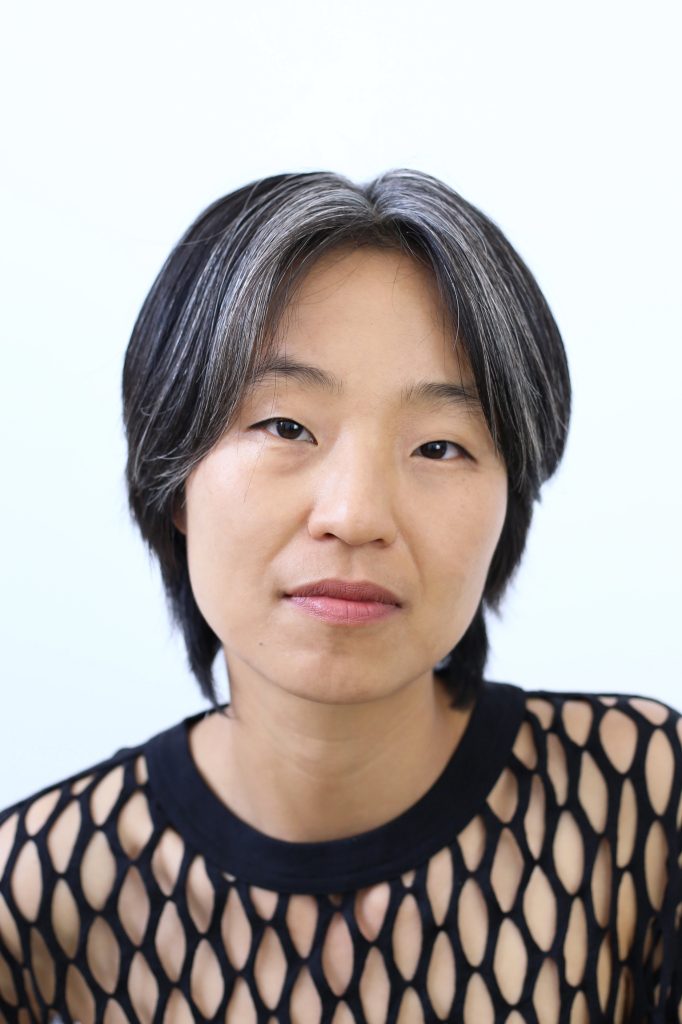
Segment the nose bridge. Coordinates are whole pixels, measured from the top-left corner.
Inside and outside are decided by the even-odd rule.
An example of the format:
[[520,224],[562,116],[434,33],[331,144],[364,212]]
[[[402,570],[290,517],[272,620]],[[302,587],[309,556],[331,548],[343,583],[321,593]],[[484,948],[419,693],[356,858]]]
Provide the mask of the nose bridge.
[[357,543],[376,539],[391,540],[395,532],[396,479],[390,438],[364,429],[356,429],[341,437],[319,466],[320,475],[316,488],[316,498],[311,515],[311,532],[336,534],[348,542]]

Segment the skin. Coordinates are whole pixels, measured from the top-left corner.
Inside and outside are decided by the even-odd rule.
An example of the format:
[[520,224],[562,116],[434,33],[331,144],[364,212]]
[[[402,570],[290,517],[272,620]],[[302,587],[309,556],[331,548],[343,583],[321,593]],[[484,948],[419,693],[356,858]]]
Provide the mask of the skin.
[[[222,642],[230,683],[230,706],[225,715],[210,713],[191,728],[190,747],[196,766],[216,794],[238,816],[267,835],[290,841],[321,841],[359,834],[391,820],[416,802],[439,777],[465,731],[473,708],[456,710],[432,667],[459,641],[476,612],[507,509],[507,474],[479,407],[424,404],[401,408],[400,389],[421,380],[474,384],[468,364],[442,308],[431,272],[401,252],[366,247],[336,250],[315,263],[291,301],[275,338],[278,352],[333,373],[343,381],[343,393],[333,395],[292,379],[267,380],[252,390],[232,425],[186,480],[185,502],[174,523],[186,534],[191,585],[200,610]],[[391,618],[358,627],[331,625],[303,613],[282,596],[297,585],[327,577],[374,581],[398,593],[403,607]],[[283,425],[254,426],[271,416],[290,421]]]

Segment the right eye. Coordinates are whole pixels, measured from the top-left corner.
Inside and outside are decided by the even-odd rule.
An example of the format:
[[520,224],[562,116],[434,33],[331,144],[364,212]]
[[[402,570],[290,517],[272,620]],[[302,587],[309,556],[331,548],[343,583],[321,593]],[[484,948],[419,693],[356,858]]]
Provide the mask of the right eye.
[[[309,432],[300,424],[290,419],[273,417],[252,425],[249,429],[255,429],[262,428],[272,435],[285,440],[298,440],[300,435],[291,436],[292,432],[301,431]],[[277,433],[273,435],[271,430],[267,429],[272,424]]]

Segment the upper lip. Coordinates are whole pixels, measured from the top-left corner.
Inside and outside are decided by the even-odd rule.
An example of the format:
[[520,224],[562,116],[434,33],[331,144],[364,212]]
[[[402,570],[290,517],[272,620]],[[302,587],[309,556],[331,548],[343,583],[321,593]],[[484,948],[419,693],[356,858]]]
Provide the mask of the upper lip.
[[286,596],[304,596],[321,595],[348,600],[361,601],[374,601],[382,603],[400,605],[400,600],[392,591],[373,582],[365,580],[355,581],[329,578],[301,585],[286,593]]

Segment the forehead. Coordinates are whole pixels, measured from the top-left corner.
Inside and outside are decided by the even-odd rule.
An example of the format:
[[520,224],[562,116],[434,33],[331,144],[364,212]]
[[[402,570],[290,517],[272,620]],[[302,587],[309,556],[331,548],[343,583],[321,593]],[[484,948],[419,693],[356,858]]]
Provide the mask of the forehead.
[[344,245],[323,254],[296,282],[271,337],[267,355],[330,358],[339,366],[361,366],[363,373],[371,372],[373,364],[385,372],[392,370],[408,372],[420,366],[470,380],[472,376],[466,350],[457,335],[452,318],[441,297],[433,271],[404,251],[367,245],[352,247]]
[[417,314],[440,323],[444,316],[444,310],[433,271],[404,251],[389,247],[343,245],[324,253],[316,259],[311,268],[298,281],[287,306],[289,315],[314,318],[319,311],[341,310],[352,296],[354,306],[359,310],[392,312],[397,317]]
[[295,290],[268,348],[252,375],[254,389],[283,383],[335,398],[356,393],[389,400],[402,407],[450,407],[480,413],[478,394],[466,353],[443,307],[432,272],[402,252],[367,248],[332,252],[319,260]]

